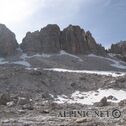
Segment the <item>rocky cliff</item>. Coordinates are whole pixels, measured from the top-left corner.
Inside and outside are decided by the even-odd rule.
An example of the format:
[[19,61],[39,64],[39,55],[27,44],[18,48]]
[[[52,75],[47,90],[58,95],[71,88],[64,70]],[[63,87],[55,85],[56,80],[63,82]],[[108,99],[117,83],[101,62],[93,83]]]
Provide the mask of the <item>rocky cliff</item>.
[[61,49],[66,51],[70,53],[74,53],[76,54],[81,53],[81,54],[89,52],[88,51],[88,45],[85,35],[86,37],[86,35],[85,31],[78,26],[74,26],[70,25],[61,32],[60,42],[61,46]]
[[5,25],[1,24],[0,25],[0,56],[9,56],[14,54],[16,50],[16,49],[18,46],[18,44],[15,37],[15,34],[8,29]]
[[101,45],[97,44],[95,40],[92,36],[93,35],[89,32],[90,31],[86,32],[78,26],[74,26],[70,25],[62,31],[61,32],[59,26],[55,25],[47,25],[47,26],[43,28],[39,31],[33,32],[34,33],[28,32],[22,42],[21,47],[24,52],[31,53],[56,53],[60,51],[60,50],[64,50],[69,53],[76,54],[82,54],[93,53],[101,55],[105,55],[106,54],[105,50]]
[[114,44],[112,44],[110,49],[109,52],[112,53],[116,54],[116,58],[117,57],[125,61],[126,61],[126,41],[121,41],[121,42]]
[[110,52],[117,54],[126,55],[126,41],[122,41],[116,44],[112,44],[111,47]]
[[39,31],[32,32],[34,33],[28,32],[22,42],[21,47],[22,48],[24,52],[31,53],[57,53],[60,49],[60,41],[59,43],[60,36],[60,28],[56,25],[47,25],[47,26],[41,29],[39,33]]

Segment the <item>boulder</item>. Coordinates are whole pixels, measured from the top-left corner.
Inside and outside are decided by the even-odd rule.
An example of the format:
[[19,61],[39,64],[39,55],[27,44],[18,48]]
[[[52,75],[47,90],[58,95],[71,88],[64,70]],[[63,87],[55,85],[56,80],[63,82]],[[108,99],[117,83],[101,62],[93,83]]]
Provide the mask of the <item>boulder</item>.
[[116,101],[119,100],[115,97],[111,95],[107,97],[108,100],[112,100]]
[[77,118],[76,121],[76,123],[83,123],[89,122],[93,121],[89,118]]
[[117,104],[120,106],[126,106],[126,99],[122,100]]
[[103,106],[107,106],[108,104],[107,99],[108,98],[104,97],[100,100],[101,105]]
[[0,25],[0,56],[5,56],[3,57],[8,56],[10,56],[15,54],[17,47],[18,49],[18,44],[15,37],[15,34],[8,29],[5,25],[1,24]]
[[99,101],[101,102],[98,102],[94,103],[95,106],[100,107],[108,106],[109,102],[108,104],[107,99],[108,98],[104,97]]
[[0,105],[7,105],[7,104],[10,100],[10,96],[7,92],[7,94],[2,94],[0,97]]

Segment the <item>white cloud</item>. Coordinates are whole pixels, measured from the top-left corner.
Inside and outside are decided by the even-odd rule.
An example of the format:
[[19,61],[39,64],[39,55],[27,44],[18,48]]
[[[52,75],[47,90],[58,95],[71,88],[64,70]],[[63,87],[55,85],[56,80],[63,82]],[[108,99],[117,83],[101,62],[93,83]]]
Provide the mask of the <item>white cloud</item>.
[[6,25],[14,32],[15,32],[18,40],[19,41],[21,42],[22,37],[24,37],[27,31],[33,31],[41,28],[49,23],[55,23],[59,24],[60,22],[65,23],[71,22],[72,24],[73,17],[74,19],[78,12],[81,4],[83,2],[87,3],[86,2],[90,0],[0,0],[0,23],[2,23]]
[[37,8],[37,5],[39,5],[38,2],[39,4],[39,0],[0,0],[0,22],[8,24],[11,23],[16,23],[21,21],[34,13],[34,12]]
[[[0,22],[9,24],[10,23],[15,23],[20,22],[25,19],[33,15],[38,9],[42,10],[41,14],[42,13],[51,10],[52,10],[52,14],[55,10],[57,14],[58,12],[58,11],[62,14],[66,15],[71,14],[68,12],[72,12],[71,13],[72,16],[79,8],[79,7],[80,4],[83,0],[55,0],[56,1],[52,0],[0,0]],[[84,0],[84,1],[88,1],[86,0]],[[63,13],[66,12],[65,14]]]

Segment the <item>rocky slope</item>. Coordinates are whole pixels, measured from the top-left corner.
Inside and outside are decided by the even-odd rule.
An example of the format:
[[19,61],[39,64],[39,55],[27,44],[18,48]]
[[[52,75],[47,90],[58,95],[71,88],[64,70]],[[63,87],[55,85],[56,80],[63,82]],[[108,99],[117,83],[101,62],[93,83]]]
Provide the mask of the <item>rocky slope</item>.
[[[117,96],[112,97],[113,93],[108,98],[114,98],[112,103],[107,101],[109,99],[103,98],[105,99],[97,99],[98,102],[93,105],[86,105],[88,102],[99,95],[99,91],[96,90],[100,88],[105,89],[113,88],[117,90],[116,94],[118,94],[120,90],[126,90],[126,76],[115,77],[108,75],[109,76],[103,75],[92,74],[86,73],[80,73],[62,72],[60,73],[56,71],[48,71],[41,69],[43,68],[38,69],[34,68],[25,68],[20,65],[11,65],[5,64],[0,66],[0,118],[0,125],[3,126],[64,126],[62,125],[69,126],[91,126],[95,125],[104,126],[114,126],[112,125],[125,126],[126,122],[125,118],[126,116],[125,110],[126,110],[125,106],[126,104],[125,100],[118,103],[113,103],[117,98]],[[104,117],[99,117],[97,114],[96,117],[85,116],[81,116],[79,113],[77,117],[70,117],[69,112],[67,117],[60,117],[60,112],[64,113],[64,111],[68,112],[77,111],[88,111],[89,109],[101,111],[105,112],[108,111],[110,112],[109,118],[105,113]],[[84,105],[79,103],[75,103],[71,104],[66,102],[58,105],[57,100],[55,102],[53,101],[61,96],[61,99],[66,98],[76,91],[88,93],[91,90],[92,93],[87,95],[85,93],[82,97],[80,94],[67,100],[77,101],[75,100],[79,98],[79,101],[84,100],[90,95],[92,94],[94,90],[96,91],[92,99],[88,99]],[[119,109],[121,112],[121,117],[116,118],[112,113],[115,109]],[[106,90],[103,96],[107,94]],[[74,116],[74,114],[71,115]],[[117,115],[118,117],[118,112]]]
[[15,51],[16,53],[16,47],[17,49],[18,45],[17,41],[15,37],[15,34],[8,29],[5,25],[1,24],[0,25],[0,56],[9,56],[14,55]]
[[96,43],[95,39],[94,39],[89,31],[87,32],[86,32],[78,26],[73,26],[71,25],[66,28],[62,31],[60,31],[60,28],[56,25],[47,25],[47,26],[43,28],[39,31],[34,32],[32,33],[28,32],[22,42],[21,47],[24,52],[31,53],[35,52],[38,53],[56,53],[60,51],[58,50],[63,50],[69,53],[76,54],[82,54],[93,53],[101,55],[105,55],[106,53],[104,48],[100,45]]

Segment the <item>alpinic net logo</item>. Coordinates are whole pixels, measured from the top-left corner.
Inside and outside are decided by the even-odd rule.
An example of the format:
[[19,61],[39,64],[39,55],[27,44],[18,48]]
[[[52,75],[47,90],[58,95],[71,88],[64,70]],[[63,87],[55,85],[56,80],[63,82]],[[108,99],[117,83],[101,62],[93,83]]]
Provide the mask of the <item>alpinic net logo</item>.
[[89,110],[72,110],[68,111],[68,110],[59,111],[57,115],[59,117],[67,117],[65,118],[70,117],[72,118],[73,117],[81,117],[79,118],[83,117],[87,117],[102,118],[116,118],[116,119],[121,117],[121,111],[119,109],[105,110],[91,109],[92,110],[87,109]]

